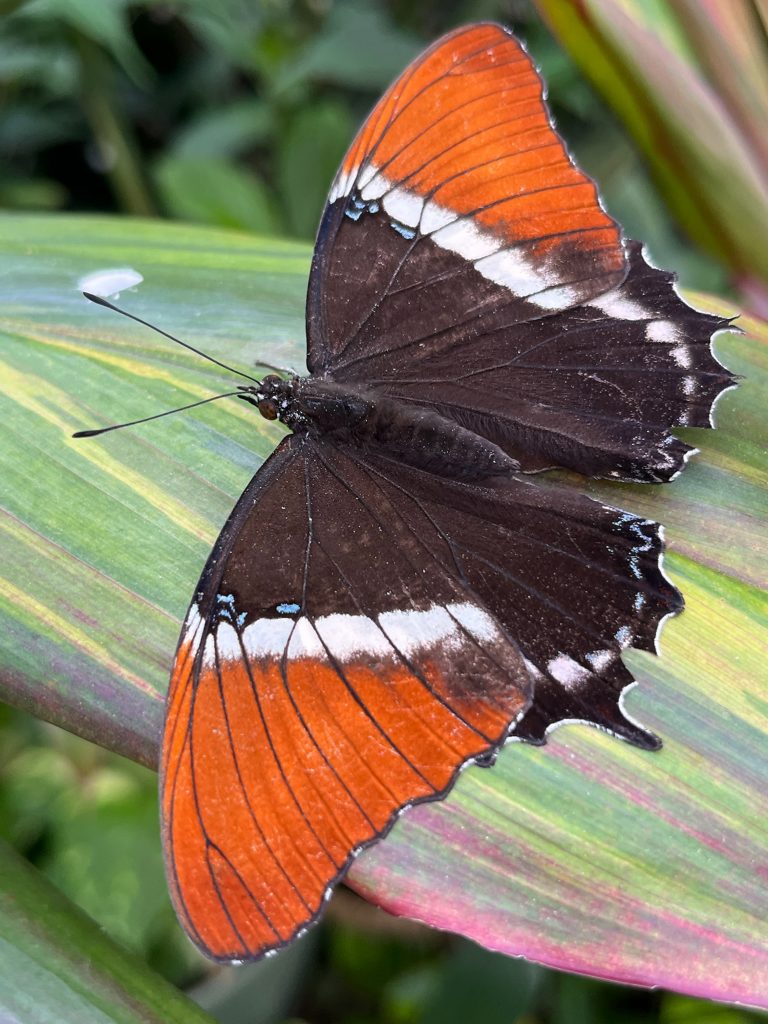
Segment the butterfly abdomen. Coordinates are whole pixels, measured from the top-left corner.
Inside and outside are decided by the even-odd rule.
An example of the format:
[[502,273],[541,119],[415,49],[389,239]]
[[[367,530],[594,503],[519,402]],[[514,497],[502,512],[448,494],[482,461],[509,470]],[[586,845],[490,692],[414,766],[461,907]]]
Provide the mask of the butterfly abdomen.
[[393,458],[437,475],[466,480],[477,480],[513,472],[519,468],[517,463],[494,443],[431,410],[401,401],[321,380],[308,378],[295,380],[290,420],[295,421],[298,409],[303,429],[316,436],[378,455]]
[[412,407],[393,399],[377,397],[371,404],[371,409],[367,417],[357,425],[353,439],[372,451],[376,451],[432,473],[456,479],[477,480],[513,472],[519,468],[517,463],[492,442],[428,409]]

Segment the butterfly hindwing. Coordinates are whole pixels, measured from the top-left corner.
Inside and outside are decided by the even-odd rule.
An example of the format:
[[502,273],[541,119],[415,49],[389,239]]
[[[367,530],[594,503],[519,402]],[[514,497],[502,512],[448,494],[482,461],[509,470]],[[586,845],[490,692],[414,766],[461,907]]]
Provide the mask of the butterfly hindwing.
[[711,335],[729,323],[688,306],[674,290],[674,276],[648,265],[637,242],[628,242],[629,272],[621,286],[582,305],[530,323],[509,323],[503,310],[486,316],[482,335],[469,336],[461,326],[411,349],[378,354],[365,365],[367,387],[409,404],[428,407],[486,436],[511,454],[526,472],[559,466],[590,476],[641,482],[664,482],[680,471],[692,447],[672,435],[673,428],[683,426],[710,427],[710,411],[719,394],[733,384],[733,376],[718,363],[711,350]]
[[465,761],[496,749],[530,702],[531,681],[518,646],[492,614],[457,578],[436,533],[421,538],[377,499],[355,461],[326,446],[297,438],[285,441],[243,495],[213,552],[182,633],[169,697],[161,777],[165,852],[173,899],[182,922],[203,951],[220,960],[252,959],[291,940],[318,915],[330,886],[345,872],[357,850],[386,832],[404,806],[444,795]]
[[488,607],[502,628],[516,640],[534,684],[533,703],[514,731],[515,737],[541,743],[549,727],[562,721],[577,720],[604,728],[640,746],[656,748],[658,740],[625,716],[621,703],[622,692],[634,681],[621,660],[621,651],[631,646],[653,652],[661,621],[682,608],[682,596],[664,575],[660,564],[663,548],[661,529],[656,523],[600,503],[563,487],[524,477],[484,484],[436,478],[422,471],[366,457],[367,488],[412,530],[436,539],[469,593]]

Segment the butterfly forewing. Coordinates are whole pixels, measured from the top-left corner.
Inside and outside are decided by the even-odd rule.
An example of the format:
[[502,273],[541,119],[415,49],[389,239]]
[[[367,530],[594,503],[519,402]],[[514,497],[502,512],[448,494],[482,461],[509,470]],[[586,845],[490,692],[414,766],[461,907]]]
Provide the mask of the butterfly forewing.
[[404,806],[444,795],[465,761],[497,748],[530,703],[530,677],[515,641],[487,607],[456,575],[450,547],[424,516],[416,529],[396,513],[397,496],[371,489],[369,476],[353,459],[303,438],[285,442],[243,495],[212,554],[185,625],[172,678],[162,764],[162,799],[166,856],[174,903],[190,935],[207,954],[222,960],[252,959],[291,940],[317,916],[330,887],[346,870],[356,850],[386,832]]
[[668,480],[680,470],[691,447],[670,434],[675,425],[706,425],[712,402],[733,380],[710,353],[710,338],[722,322],[690,308],[673,290],[672,277],[647,265],[637,243],[622,244],[618,227],[601,209],[593,183],[574,166],[549,120],[538,73],[520,44],[499,26],[481,25],[456,31],[425,52],[384,95],[355,140],[334,183],[318,236],[308,298],[309,368],[442,413],[499,444],[527,470],[563,466],[591,476],[648,482]]
[[466,760],[493,753],[510,734],[539,742],[550,725],[564,718],[591,721],[648,748],[657,740],[623,715],[619,696],[631,680],[619,657],[629,644],[651,649],[659,621],[682,602],[658,569],[661,544],[656,525],[564,490],[520,479],[500,489],[447,480],[379,458],[361,457],[303,438],[285,442],[243,495],[212,554],[184,628],[172,681],[162,765],[162,794],[166,854],[174,902],[191,936],[207,954],[223,960],[252,959],[286,943],[316,918],[330,887],[344,874],[357,850],[386,832],[400,811],[416,802],[443,796]]
[[512,321],[532,319],[581,302],[620,283],[626,270],[618,225],[600,208],[594,183],[574,166],[549,120],[539,76],[524,48],[501,26],[486,24],[458,30],[432,46],[403,73],[374,109],[348,153],[334,183],[318,236],[308,300],[309,366],[313,373],[346,371],[360,380],[366,375],[361,365],[375,353],[402,347],[463,323],[468,331],[477,330],[488,310],[503,306]]

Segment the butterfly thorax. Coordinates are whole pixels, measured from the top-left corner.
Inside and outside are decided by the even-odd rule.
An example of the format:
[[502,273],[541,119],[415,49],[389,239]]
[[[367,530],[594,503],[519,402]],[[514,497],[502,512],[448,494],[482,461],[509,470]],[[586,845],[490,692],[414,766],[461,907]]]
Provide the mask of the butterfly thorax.
[[265,418],[279,420],[295,433],[302,433],[334,443],[394,459],[438,475],[458,479],[475,480],[512,473],[519,468],[518,463],[491,441],[431,410],[358,387],[313,377],[284,379],[268,374],[257,388],[243,389],[242,397],[256,406]]

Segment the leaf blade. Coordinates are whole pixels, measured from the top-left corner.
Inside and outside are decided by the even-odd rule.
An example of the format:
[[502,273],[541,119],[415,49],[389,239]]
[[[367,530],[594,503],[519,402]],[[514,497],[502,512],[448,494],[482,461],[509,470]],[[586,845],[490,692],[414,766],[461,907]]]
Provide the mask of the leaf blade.
[[[387,840],[358,858],[351,883],[386,908],[462,932],[490,946],[564,968],[642,984],[662,984],[692,994],[764,1004],[768,942],[765,885],[754,865],[765,862],[766,718],[763,599],[756,585],[765,564],[765,478],[759,453],[766,435],[762,411],[766,350],[748,338],[723,334],[716,343],[725,363],[748,379],[720,404],[718,432],[687,432],[702,449],[677,482],[661,489],[592,483],[591,494],[668,524],[669,568],[687,596],[688,611],[665,628],[662,660],[634,651],[629,658],[641,684],[627,699],[629,712],[666,739],[661,754],[648,755],[584,727],[566,726],[541,751],[513,743],[493,770],[468,769],[448,801],[408,811]],[[2,358],[17,373],[15,389],[1,389],[2,471],[7,484],[8,579],[29,602],[5,601],[2,694],[8,699],[147,763],[153,762],[176,630],[211,542],[236,496],[277,439],[272,427],[233,401],[91,442],[69,441],[67,431],[99,421],[98,407],[108,395],[110,422],[203,396],[221,383],[218,373],[136,325],[113,320],[81,301],[73,286],[79,274],[110,264],[134,263],[147,282],[123,304],[236,366],[248,367],[256,356],[281,363],[301,361],[303,295],[309,258],[307,247],[188,227],[61,218],[17,218],[0,240],[3,268],[15,296]],[[768,326],[745,319],[745,328],[768,341]],[[256,323],[259,345],[245,341]]]
[[0,842],[3,870],[0,876],[0,1012],[4,1019],[25,1021],[29,1024],[46,1024],[63,1020],[76,1020],[86,1024],[146,1024],[180,1022],[192,1024],[210,1024],[212,1018],[132,955],[111,941],[98,926],[59,892],[4,842]]

